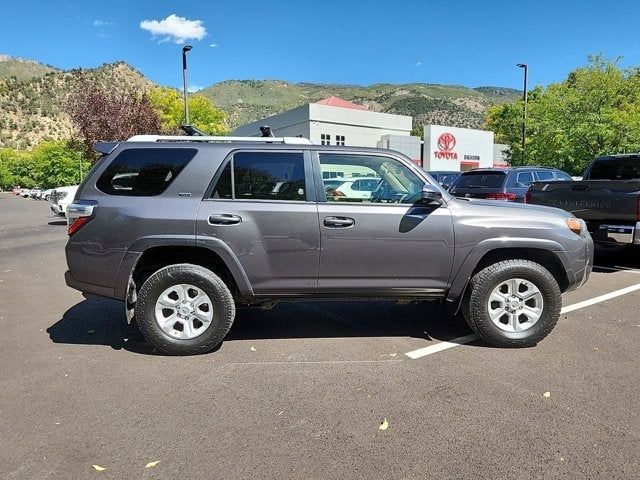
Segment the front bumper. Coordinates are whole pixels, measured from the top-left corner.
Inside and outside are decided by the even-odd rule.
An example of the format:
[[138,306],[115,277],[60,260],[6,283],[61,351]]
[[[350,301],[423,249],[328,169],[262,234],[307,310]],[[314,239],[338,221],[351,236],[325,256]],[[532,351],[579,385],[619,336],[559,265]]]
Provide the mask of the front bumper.
[[564,291],[571,291],[579,288],[586,283],[593,269],[594,263],[594,242],[590,235],[585,232],[585,242],[583,247],[573,252],[565,252],[564,259],[568,282],[568,288]]

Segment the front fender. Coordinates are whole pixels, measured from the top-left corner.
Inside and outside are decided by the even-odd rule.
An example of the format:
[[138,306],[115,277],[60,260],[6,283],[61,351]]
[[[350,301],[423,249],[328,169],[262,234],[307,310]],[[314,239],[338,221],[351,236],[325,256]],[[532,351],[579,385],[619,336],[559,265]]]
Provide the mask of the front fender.
[[452,313],[457,313],[465,290],[470,280],[472,274],[474,270],[484,256],[494,250],[515,249],[533,249],[546,250],[552,253],[558,257],[566,271],[570,282],[573,271],[569,268],[570,262],[565,250],[560,243],[552,240],[545,239],[523,238],[513,238],[505,237],[484,240],[480,242],[469,252],[459,268],[453,275],[451,283],[446,298],[447,302],[447,306]]

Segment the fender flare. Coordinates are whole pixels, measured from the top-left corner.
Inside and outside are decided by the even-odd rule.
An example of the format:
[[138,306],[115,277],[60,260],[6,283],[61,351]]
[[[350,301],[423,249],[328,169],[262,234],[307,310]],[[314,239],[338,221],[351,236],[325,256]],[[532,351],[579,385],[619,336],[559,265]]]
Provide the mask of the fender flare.
[[115,293],[115,297],[123,300],[127,299],[131,276],[143,254],[151,248],[162,247],[198,247],[206,249],[218,255],[230,271],[241,295],[249,297],[253,296],[253,289],[245,272],[237,257],[227,245],[219,239],[210,237],[198,238],[192,235],[164,235],[160,236],[152,235],[137,239],[130,245],[122,259],[118,272]]
[[453,274],[449,289],[446,296],[447,308],[452,313],[457,314],[460,308],[463,297],[474,270],[484,256],[494,250],[517,249],[535,249],[548,251],[556,256],[560,261],[565,271],[570,282],[574,273],[570,267],[571,263],[566,252],[560,243],[552,240],[545,239],[523,238],[510,238],[506,237],[483,240],[473,247],[461,264],[457,271]]

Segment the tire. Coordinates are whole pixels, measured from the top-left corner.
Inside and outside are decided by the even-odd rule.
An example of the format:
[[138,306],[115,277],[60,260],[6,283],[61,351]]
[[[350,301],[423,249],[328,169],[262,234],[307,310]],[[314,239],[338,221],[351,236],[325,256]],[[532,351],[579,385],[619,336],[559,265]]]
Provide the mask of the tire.
[[[138,293],[135,308],[135,320],[145,338],[162,352],[171,355],[191,355],[209,352],[220,344],[230,329],[235,317],[235,305],[233,297],[225,283],[211,271],[201,266],[190,264],[176,264],[162,268],[150,276],[144,283]],[[211,311],[211,320],[206,323],[200,322],[194,315],[206,316]],[[168,306],[167,302],[175,303],[176,307]],[[197,332],[204,327],[203,332]],[[165,327],[161,328],[160,321]],[[191,313],[186,312],[191,308]],[[180,317],[181,313],[186,316]]]
[[463,314],[470,328],[477,333],[489,344],[496,347],[525,347],[534,346],[551,332],[559,319],[561,306],[561,292],[556,280],[550,272],[542,266],[529,260],[516,259],[499,262],[485,268],[474,275],[466,292],[463,302]]

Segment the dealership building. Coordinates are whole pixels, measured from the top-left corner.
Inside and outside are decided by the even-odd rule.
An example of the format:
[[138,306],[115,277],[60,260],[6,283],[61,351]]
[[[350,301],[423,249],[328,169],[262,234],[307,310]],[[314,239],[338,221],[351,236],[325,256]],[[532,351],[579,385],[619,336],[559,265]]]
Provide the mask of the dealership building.
[[424,128],[424,141],[418,137],[411,136],[412,117],[408,116],[369,111],[366,107],[333,96],[317,102],[308,104],[240,127],[234,133],[239,136],[259,136],[261,125],[269,125],[275,136],[305,137],[311,140],[314,144],[327,145],[341,145],[386,148],[403,153],[427,170],[468,170],[472,168],[498,166],[505,166],[504,153],[506,146],[494,145],[494,132],[437,125],[429,125]]

